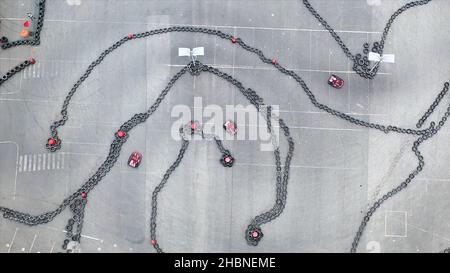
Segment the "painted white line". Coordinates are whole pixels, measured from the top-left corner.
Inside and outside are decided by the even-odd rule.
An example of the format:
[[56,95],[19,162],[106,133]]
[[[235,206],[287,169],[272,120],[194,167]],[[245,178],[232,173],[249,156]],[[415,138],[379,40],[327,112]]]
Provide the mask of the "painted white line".
[[106,156],[103,154],[99,154],[85,153],[81,153],[69,152],[65,152],[66,155],[73,155],[88,156],[102,157]]
[[[205,64],[207,65],[215,68],[224,69],[232,69],[253,70],[260,70],[273,71],[277,71],[277,69],[272,67],[267,66],[239,66],[223,65]],[[330,70],[308,69],[297,69],[287,68],[285,69],[300,72],[308,72],[329,73],[350,74],[356,74],[356,72],[352,70]],[[174,67],[183,67],[186,65],[176,64],[160,64],[161,66]],[[376,73],[382,75],[391,75],[390,73],[380,72]]]
[[55,154],[51,154],[51,159],[52,167],[51,165],[52,170],[54,170],[56,166],[56,156]]
[[[216,28],[221,28],[250,29],[267,30],[290,31],[294,31],[317,32],[329,32],[325,29],[320,29],[298,28],[287,28],[265,27],[249,27],[243,26],[221,25],[209,25],[187,24],[170,24],[157,22],[153,23],[149,22],[130,22],[118,21],[96,20],[74,20],[52,19],[46,19],[46,22],[52,22],[75,23],[110,24],[131,25],[143,25],[150,26],[148,25],[158,26],[162,26],[166,27],[171,26],[186,26],[193,27]],[[349,30],[335,30],[335,32],[342,33],[368,34],[382,34],[378,31],[371,31]],[[8,21],[23,21],[23,18],[19,18],[9,17],[11,18],[4,17],[0,17],[1,20]]]
[[450,238],[444,236],[440,234],[432,232],[433,231],[429,231],[416,225],[408,223],[408,226],[411,226],[413,228],[423,232],[426,233],[432,234],[432,236],[438,237],[446,241],[450,242]]
[[318,130],[336,131],[362,131],[365,129],[359,129],[341,128],[328,128],[324,127],[324,128],[317,127],[299,126],[290,126],[290,128],[295,129],[301,129]]
[[29,251],[30,254],[35,243],[37,236],[37,235],[36,233],[31,244]]
[[17,171],[22,172],[23,166],[23,156],[19,156],[19,161],[18,166],[19,170]]
[[50,170],[51,168],[51,158],[52,154],[48,153],[47,154],[47,170]]
[[[290,111],[283,110],[279,110],[280,114],[282,112],[291,113],[310,114],[320,114],[329,115],[329,114],[325,112],[313,111],[307,111],[289,110]],[[387,116],[387,114],[379,114],[361,113],[350,112],[352,111],[344,113],[344,114],[356,116]]]
[[[291,165],[292,168],[302,168],[321,169],[340,170],[358,170],[362,168],[356,168],[340,167],[336,167],[318,166],[298,165]],[[256,163],[235,163],[235,165],[240,166],[248,166],[267,167],[275,167],[275,165],[274,164]]]
[[64,169],[65,167],[65,157],[66,153],[62,152],[64,153],[61,153],[62,157],[61,164],[61,169]]
[[8,253],[10,253],[12,247],[18,231],[18,228],[16,228],[15,232],[9,245]]
[[23,171],[26,172],[27,170],[28,161],[28,157],[29,156],[25,155],[23,157],[24,162]]
[[46,154],[44,154],[46,153],[42,154],[42,170],[46,170]]
[[42,154],[38,154],[37,157],[37,171],[40,171],[41,170],[42,158]]
[[[102,242],[102,244],[104,240],[102,239],[91,236],[81,234],[81,237],[88,239],[89,239]],[[55,231],[59,231],[65,234],[66,233],[68,232],[65,230],[61,230],[57,228],[50,226],[43,226],[43,228]],[[54,244],[53,245],[54,247]],[[52,248],[53,250],[53,247]]]
[[53,242],[52,247],[51,245],[50,253],[54,253],[53,252],[56,242]]
[[28,155],[28,171],[32,171],[33,163],[33,157],[30,153],[30,155]]
[[96,143],[80,142],[70,142],[66,141],[63,143],[68,144],[84,145],[88,145],[103,146],[110,146],[110,144],[100,143]]
[[42,64],[41,62],[38,62],[37,69],[38,73],[37,74],[37,78],[41,78],[42,76],[41,72],[42,73],[41,63]]
[[[84,238],[93,240],[103,242],[103,240],[95,237],[81,234],[81,237]],[[62,230],[63,233],[67,233],[67,232],[66,230]]]
[[[419,178],[415,178],[415,180],[420,181],[428,181],[445,182],[450,182],[450,179],[440,178],[432,178],[423,177]],[[403,180],[406,178],[402,177],[392,177],[392,179],[399,180]]]
[[97,241],[103,242],[103,240],[101,240],[101,239],[90,236],[85,235],[81,235],[81,237]]
[[[406,238],[407,236],[407,211],[398,211],[386,210],[385,213],[385,232],[384,237],[395,237]],[[404,214],[404,234],[388,234],[387,227],[388,218],[388,214],[394,214],[392,213]]]
[[56,169],[60,169],[60,163],[61,157],[61,153],[58,153],[56,156]]
[[33,166],[32,171],[36,171],[37,157],[36,153],[35,155],[34,153],[32,158]]
[[52,154],[50,153],[46,153],[42,154],[30,154],[19,156],[16,165],[18,165],[18,172],[31,172],[49,170],[58,170],[64,168],[65,160],[65,153]]

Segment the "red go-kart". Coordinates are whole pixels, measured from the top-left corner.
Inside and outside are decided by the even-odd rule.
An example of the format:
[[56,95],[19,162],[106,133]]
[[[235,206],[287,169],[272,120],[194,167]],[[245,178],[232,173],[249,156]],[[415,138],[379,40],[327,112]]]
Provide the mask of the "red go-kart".
[[328,84],[333,87],[338,89],[342,88],[344,84],[344,80],[339,77],[335,75],[331,75],[329,79],[328,80]]

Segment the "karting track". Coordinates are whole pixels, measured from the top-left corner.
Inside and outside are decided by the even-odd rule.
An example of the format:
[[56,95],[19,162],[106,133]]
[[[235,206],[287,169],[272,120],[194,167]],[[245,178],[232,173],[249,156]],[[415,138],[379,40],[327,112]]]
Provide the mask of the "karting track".
[[[177,56],[178,47],[204,46],[207,54],[200,60],[232,75],[259,93],[269,104],[280,105],[281,116],[289,125],[297,147],[292,164],[287,205],[282,216],[264,227],[265,238],[256,248],[247,245],[242,235],[249,220],[273,203],[274,185],[273,160],[268,152],[261,152],[257,141],[228,141],[238,160],[231,171],[217,164],[217,152],[213,143],[195,142],[171,180],[159,205],[162,213],[159,239],[168,251],[263,251],[326,252],[347,251],[368,204],[377,192],[383,193],[400,183],[418,163],[410,149],[415,138],[357,127],[315,109],[296,83],[246,52],[220,39],[199,34],[175,33],[131,43],[113,53],[97,68],[80,88],[71,105],[70,118],[60,135],[64,141],[62,150],[50,156],[43,148],[51,121],[56,120],[65,95],[84,70],[102,51],[124,35],[175,24],[205,26],[238,36],[251,45],[262,49],[267,56],[274,56],[286,67],[301,75],[321,102],[363,120],[412,128],[434,99],[450,75],[445,63],[448,25],[443,18],[450,6],[443,1],[435,1],[404,16],[396,24],[384,52],[396,53],[397,64],[385,64],[371,83],[354,74],[347,59],[299,1],[265,1],[255,9],[255,1],[228,1],[225,8],[217,1],[162,2],[126,1],[117,2],[83,1],[78,7],[60,1],[48,5],[41,46],[34,48],[17,48],[0,52],[0,71],[4,72],[23,59],[34,56],[39,62],[0,87],[0,150],[0,205],[36,214],[52,209],[89,177],[106,155],[112,134],[130,115],[147,109],[167,82],[188,60]],[[209,75],[196,78],[188,77],[174,87],[166,101],[147,124],[136,129],[124,148],[117,165],[92,194],[86,213],[82,243],[83,251],[152,251],[148,238],[149,198],[164,171],[174,159],[179,146],[170,136],[172,107],[180,104],[193,105],[193,96],[202,97],[204,105],[246,104],[237,90]],[[386,202],[374,215],[365,232],[358,251],[439,251],[449,246],[448,177],[445,162],[450,152],[445,146],[449,128],[445,127],[436,136],[420,148],[426,162],[425,169],[406,190]],[[341,1],[337,9],[345,21],[329,10],[326,1],[316,1],[315,7],[337,28],[348,45],[357,51],[367,39],[380,36],[373,30],[380,30],[391,13],[406,1],[382,1],[382,6],[367,6],[378,1]],[[0,219],[0,252],[41,251],[57,251],[64,236],[62,230],[69,215],[63,214],[50,224],[31,228]],[[12,35],[31,5],[31,1],[1,1],[0,6],[1,26],[0,33]],[[144,165],[137,172],[126,166],[126,157],[135,148],[144,152]],[[336,71],[347,80],[344,89],[337,91],[325,84],[331,71]],[[442,116],[446,107],[441,105],[434,118]],[[416,19],[432,17],[423,25]]]

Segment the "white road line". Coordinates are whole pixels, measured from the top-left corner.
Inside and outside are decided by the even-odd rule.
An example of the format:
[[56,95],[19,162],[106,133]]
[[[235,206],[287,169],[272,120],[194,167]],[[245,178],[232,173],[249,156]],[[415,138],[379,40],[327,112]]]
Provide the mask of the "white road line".
[[31,244],[29,251],[30,254],[35,243],[37,236],[37,234],[35,234],[34,238]]
[[64,169],[65,157],[66,153],[61,153],[55,154],[45,153],[43,154],[27,154],[19,156],[17,161],[16,159],[17,171],[20,172],[32,172],[48,170],[55,170]]
[[[277,71],[277,69],[272,67],[264,66],[238,66],[222,65],[206,64],[206,65],[221,69],[233,69],[254,70],[258,70]],[[356,72],[352,70],[331,70],[309,69],[298,69],[286,68],[286,69],[299,72],[308,72],[329,73],[350,74],[356,74]],[[167,64],[160,64],[161,66],[174,67],[183,67],[186,65],[176,64],[169,64],[165,63]],[[376,74],[385,75],[390,75],[390,73],[383,72],[379,72]]]
[[429,231],[416,225],[409,223],[407,225],[412,227],[413,228],[414,228],[425,233],[433,234],[431,235],[434,236],[438,237],[442,239],[450,242],[450,238],[444,236],[440,234],[432,232],[433,231]]
[[290,126],[290,128],[295,129],[302,129],[319,130],[337,131],[363,131],[363,129],[359,129],[341,128],[328,128],[324,127],[324,128],[317,127],[299,126]]
[[45,70],[47,66],[48,65],[43,65],[43,63],[41,62],[38,63],[39,65],[42,64],[42,66],[40,70],[41,72],[41,76],[44,77],[45,77]]
[[41,76],[41,62],[38,62],[37,65],[36,69],[37,71],[37,78],[40,78]]
[[30,167],[30,161],[31,155],[25,155],[24,160],[24,162],[25,166],[23,170],[24,172],[28,172]]
[[52,61],[54,62],[51,62],[51,65],[49,75],[50,77],[54,77],[54,73],[55,69],[56,61]]
[[37,157],[37,155],[35,154],[33,154],[32,161],[33,166],[32,171],[36,171]]
[[51,245],[50,253],[54,253],[53,252],[56,242],[53,242],[52,247]]
[[23,159],[24,161],[23,171],[26,172],[27,171],[27,167],[28,161],[27,155],[24,155]]
[[[400,237],[404,238],[408,237],[407,234],[407,221],[408,217],[407,215],[407,211],[399,211],[387,210],[386,212],[385,210],[384,225],[384,237]],[[400,213],[404,215],[404,234],[388,234],[387,229],[388,231],[387,225],[388,227],[388,213],[391,214],[396,213]],[[395,221],[397,219],[392,220],[391,218],[391,221]],[[397,222],[399,222],[398,220]]]
[[19,168],[18,171],[21,172],[22,172],[23,166],[23,156],[19,156],[19,160],[18,167]]
[[27,161],[26,165],[27,171],[30,171],[31,169],[31,155],[27,155]]
[[61,155],[59,152],[56,156],[56,169],[60,169],[60,161]]
[[[301,165],[291,165],[292,168],[302,168],[321,169],[340,170],[358,170],[362,168],[358,168],[340,167],[315,166]],[[267,167],[275,167],[275,165],[274,164],[256,163],[235,163],[235,165],[240,166],[248,166]],[[284,164],[281,165],[284,166]]]
[[[84,238],[93,240],[103,242],[103,240],[95,237],[81,234],[81,237]],[[62,230],[63,233],[67,233],[67,232],[66,230]]]
[[51,168],[51,158],[52,154],[51,153],[47,153],[47,159],[46,170],[50,170]]
[[[279,112],[282,113],[291,113],[310,114],[324,114],[329,115],[329,114],[325,112],[315,111],[310,111],[292,110],[281,110],[280,108]],[[358,116],[387,116],[387,114],[373,114],[357,113],[349,111],[350,112],[346,112],[343,114]]]
[[[102,239],[91,236],[81,234],[81,237],[88,239],[89,239],[101,242],[103,243],[104,240]],[[61,230],[57,228],[50,226],[43,226],[43,228],[55,231],[61,231],[63,233],[67,233],[67,231],[65,230]],[[54,245],[53,243],[52,250],[54,246]]]
[[56,166],[55,167],[56,163],[56,155],[55,154],[51,154],[52,166],[51,165],[52,170],[54,170]]
[[9,246],[8,253],[10,253],[12,247],[18,231],[18,229],[17,227],[13,236]]
[[47,170],[50,170],[51,162],[51,158],[52,154],[48,153],[47,156]]
[[42,170],[45,170],[46,168],[46,155],[48,155],[44,153],[43,155],[42,153]]
[[42,158],[42,154],[38,154],[37,157],[37,171],[40,171],[41,170]]
[[103,157],[104,155],[105,154],[100,154],[84,153],[80,153],[70,152],[66,152],[65,155],[75,155],[84,156],[88,156]]
[[68,144],[84,145],[88,145],[103,146],[110,146],[110,144],[100,143],[96,143],[80,142],[74,142],[66,141],[63,143]]
[[101,240],[101,239],[90,236],[85,235],[81,235],[81,237],[93,240],[102,242],[104,240]]
[[[450,182],[450,179],[438,178],[425,177],[421,177],[419,178],[415,178],[415,180],[419,181],[423,181],[427,182],[431,181],[446,182]],[[404,177],[392,177],[392,179],[399,180],[404,180]]]
[[[325,29],[319,29],[297,28],[287,28],[265,27],[249,27],[243,26],[221,25],[209,25],[187,24],[171,24],[156,22],[158,23],[144,22],[129,22],[117,21],[95,20],[73,20],[51,19],[46,19],[46,22],[56,22],[71,23],[75,23],[110,24],[130,25],[134,25],[171,26],[183,26],[196,27],[219,28],[223,28],[250,29],[267,30],[290,31],[294,31],[317,32],[329,32]],[[368,34],[382,34],[378,31],[370,31],[348,30],[335,30],[335,32],[342,33]],[[1,20],[8,21],[23,21],[23,18],[13,18],[15,17],[8,18],[4,18],[0,17]]]

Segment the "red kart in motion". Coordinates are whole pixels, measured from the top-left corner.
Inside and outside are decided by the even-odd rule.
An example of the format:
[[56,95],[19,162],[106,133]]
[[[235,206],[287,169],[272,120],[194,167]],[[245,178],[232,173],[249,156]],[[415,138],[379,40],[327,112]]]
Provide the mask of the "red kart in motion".
[[329,79],[328,80],[328,84],[333,87],[339,89],[341,89],[342,88],[344,84],[344,80],[339,77],[335,75],[331,75]]
[[142,159],[142,154],[138,152],[133,152],[130,156],[128,161],[128,165],[131,167],[135,168],[139,167],[140,164]]

